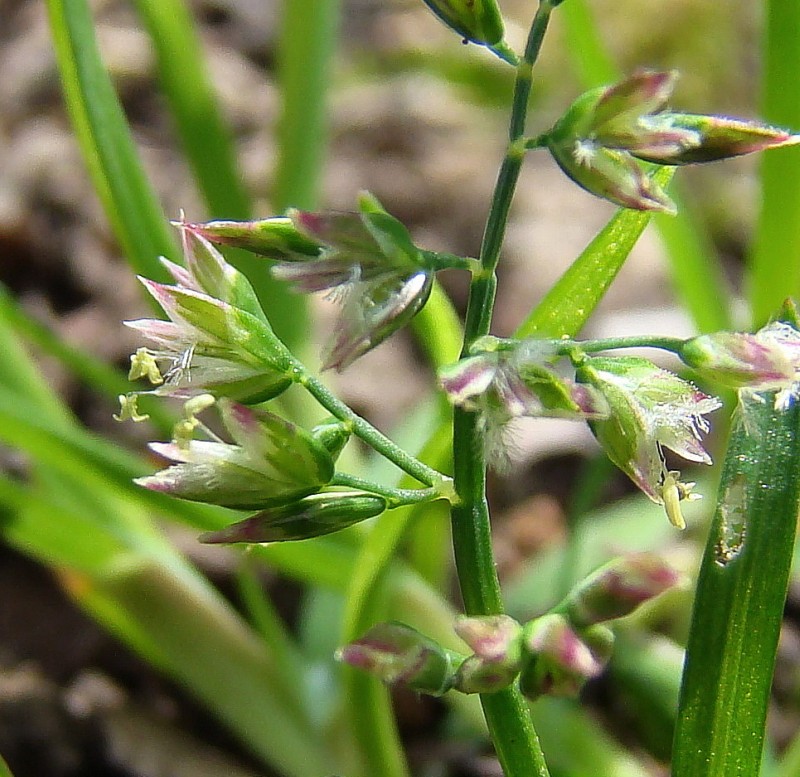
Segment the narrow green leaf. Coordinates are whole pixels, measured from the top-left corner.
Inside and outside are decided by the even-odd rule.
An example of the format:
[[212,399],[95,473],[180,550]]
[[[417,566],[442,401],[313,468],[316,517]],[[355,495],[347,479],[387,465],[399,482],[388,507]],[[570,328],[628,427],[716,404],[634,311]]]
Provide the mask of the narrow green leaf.
[[[771,313],[781,305],[786,297],[800,295],[800,164],[800,148],[787,148],[763,155],[761,161],[761,209],[751,259],[749,283],[753,322],[757,327],[764,324]],[[763,42],[762,89],[762,115],[767,122],[800,131],[800,91],[796,86],[796,74],[800,68],[800,4],[791,0],[768,0],[765,4],[765,29]]]
[[579,703],[573,700],[545,696],[532,705],[531,712],[535,728],[540,737],[551,773],[565,777],[646,777],[651,773],[606,733],[603,729]]
[[[278,159],[271,195],[272,207],[277,212],[284,212],[289,206],[311,211],[316,207],[327,148],[327,125],[328,95],[333,56],[338,38],[339,0],[288,0],[283,5],[283,14],[277,56],[278,79],[281,92],[282,110],[278,128]],[[285,297],[298,304],[293,308],[281,306],[280,311],[268,311],[274,330],[290,347],[302,345],[308,333],[307,314],[300,298]]]
[[155,51],[160,83],[168,102],[182,146],[213,218],[228,219],[247,219],[251,217],[250,200],[243,184],[229,130],[224,121],[206,68],[201,44],[193,19],[184,0],[135,0],[135,6],[148,32]]
[[74,569],[87,573],[97,573],[114,557],[125,552],[126,547],[122,540],[97,525],[96,517],[86,512],[71,511],[53,503],[51,499],[36,492],[33,488],[24,486],[0,474],[0,502],[8,512],[0,522],[0,530],[5,541],[46,563],[68,564]]
[[297,702],[300,698],[297,689],[301,686],[304,670],[299,650],[293,638],[289,634],[285,624],[273,604],[260,574],[261,568],[251,556],[243,556],[237,569],[236,580],[239,597],[253,627],[260,634],[263,641],[275,657],[276,665],[281,667],[282,681],[286,687],[293,689],[293,701]]
[[676,180],[671,188],[670,195],[677,205],[678,215],[674,217],[656,213],[654,221],[672,269],[672,280],[677,298],[681,301],[692,318],[698,332],[705,333],[732,328],[729,305],[730,291],[708,236],[700,226],[691,209],[681,193],[680,180]]
[[175,256],[177,252],[162,210],[141,166],[129,128],[110,79],[100,58],[90,9],[86,0],[46,0],[56,56],[68,110],[96,191],[117,237],[131,265],[137,273],[158,280],[167,280],[167,273],[158,260],[160,255]]
[[0,777],[13,777],[13,775],[5,760],[3,758],[0,754]]
[[[514,334],[517,338],[576,336],[608,289],[650,220],[650,212],[620,209],[548,292]],[[672,168],[662,168],[653,176],[659,185],[666,186],[672,175]]]
[[[19,393],[28,397],[40,395],[40,400],[52,404],[64,418],[69,418],[69,413],[45,385],[19,341],[20,336],[46,353],[54,357],[75,377],[91,388],[112,400],[132,390],[134,386],[123,372],[65,341],[61,337],[27,314],[13,298],[4,286],[0,283],[0,344],[9,337],[14,341],[13,349],[16,355],[12,356],[12,345],[0,349],[7,357],[0,365],[0,384],[4,381],[4,376],[13,377],[13,388]],[[157,428],[165,432],[171,430],[176,416],[160,402],[151,401],[146,409]],[[27,372],[31,373],[26,380],[27,389],[22,389],[19,378]],[[39,389],[34,388],[37,381],[42,383]]]
[[800,772],[800,734],[796,734],[784,753],[777,770],[777,777],[796,777]]
[[435,281],[428,301],[412,322],[412,329],[425,350],[432,365],[436,368],[455,361],[458,357],[461,347],[463,332],[459,317],[451,301],[439,283]]
[[199,577],[143,559],[132,559],[93,579],[76,580],[70,589],[77,600],[125,639],[156,648],[150,657],[208,706],[249,749],[289,777],[317,777],[335,770],[335,762],[307,722],[298,717],[294,706],[286,703],[277,676],[280,671],[254,633],[248,629],[235,612]]
[[785,410],[774,410],[770,396],[766,402],[750,401],[733,429],[723,470],[717,505],[698,580],[674,742],[673,777],[750,777],[759,774],[768,701],[794,543],[800,493],[800,474],[796,465],[800,454],[800,407],[796,404]]
[[[84,380],[87,384],[110,396],[115,396],[130,390],[131,385],[125,376],[118,370],[104,363],[85,352],[64,342],[53,332],[27,314],[12,296],[6,287],[0,283],[0,326],[5,331],[12,331],[31,341],[37,346],[55,357],[76,376]],[[13,357],[4,350],[5,360],[9,362],[9,374],[18,373],[25,362],[32,364],[32,360],[18,355]],[[33,380],[29,379],[29,385],[33,385]]]
[[33,361],[21,342],[17,334],[9,324],[5,303],[7,299],[0,294],[0,352],[3,356],[0,360],[0,395],[7,393],[23,396],[36,405],[38,417],[45,417],[54,423],[67,422],[71,419],[71,414],[62,404]]
[[582,86],[587,89],[612,83],[619,77],[619,70],[608,51],[607,47],[601,38],[589,3],[585,0],[570,1],[559,8],[559,16],[563,25],[567,45],[566,50],[571,58]]
[[327,142],[327,98],[333,56],[338,38],[339,0],[288,0],[284,5],[278,56],[278,72],[282,101],[282,112],[278,132],[279,156],[272,196],[273,207],[280,212],[290,206],[310,211],[316,206]]
[[625,700],[625,717],[623,723],[650,752],[661,761],[668,762],[671,754],[683,663],[683,650],[676,644],[664,636],[640,633],[635,628],[616,628],[614,648],[608,670],[614,693],[618,698]]
[[[372,624],[385,619],[390,564],[414,516],[427,508],[425,504],[390,511],[377,519],[365,541],[354,566],[348,592],[341,644],[349,642],[361,636]],[[379,773],[388,777],[404,777],[409,774],[395,724],[388,693],[377,680],[362,672],[347,669],[343,674],[344,697],[347,703],[349,717],[370,775]],[[443,424],[420,454],[423,461],[432,461],[436,466],[446,460],[450,448],[449,429]],[[399,485],[406,488],[414,484],[406,475]]]

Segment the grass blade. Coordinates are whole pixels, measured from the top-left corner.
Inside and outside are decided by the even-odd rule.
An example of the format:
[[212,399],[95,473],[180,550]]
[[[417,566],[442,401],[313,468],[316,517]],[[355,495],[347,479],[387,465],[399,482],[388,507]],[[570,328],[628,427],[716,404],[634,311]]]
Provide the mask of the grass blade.
[[[752,252],[750,271],[750,297],[754,324],[760,327],[787,297],[800,295],[800,154],[800,148],[787,148],[764,154],[761,160],[761,209]],[[796,84],[796,74],[800,67],[800,4],[791,0],[768,0],[765,4],[765,37],[763,43],[763,80],[762,115],[766,121],[800,132],[800,93]]]
[[741,418],[733,430],[723,470],[717,506],[707,543],[697,586],[673,750],[673,777],[750,777],[759,773],[768,700],[794,544],[800,492],[800,476],[796,464],[800,455],[800,408],[797,404],[786,410],[774,410],[769,397],[764,404],[753,400],[747,406],[748,433]]
[[148,32],[155,51],[160,84],[169,105],[182,146],[207,205],[214,218],[246,219],[251,216],[250,198],[244,188],[229,130],[224,122],[206,69],[200,41],[191,14],[183,0],[135,0],[135,6]]
[[327,93],[332,69],[331,64],[337,41],[339,14],[339,0],[288,0],[284,4],[278,59],[278,74],[282,98],[282,114],[278,130],[279,158],[272,194],[272,205],[278,212],[290,206],[311,210],[316,204],[327,143]]
[[176,249],[161,207],[145,176],[128,125],[108,74],[101,61],[94,32],[92,15],[86,0],[46,0],[58,67],[68,110],[96,191],[117,237],[133,269],[139,274],[158,280],[167,280],[166,272],[157,259],[160,255],[176,256]]
[[[515,334],[517,338],[576,336],[608,289],[650,220],[651,214],[644,211],[620,209],[548,292],[520,326]],[[661,168],[654,176],[659,185],[666,185],[672,175],[671,168]]]
[[0,777],[13,777],[13,775],[5,760],[3,758],[0,754]]
[[456,360],[460,352],[463,335],[463,331],[460,319],[451,301],[439,283],[435,282],[428,301],[412,322],[412,329],[426,353],[431,364],[436,368],[446,365]]
[[[342,638],[343,644],[359,637],[371,626],[385,618],[388,586],[387,572],[410,523],[415,515],[427,509],[425,504],[391,511],[378,519],[366,539],[352,571],[352,579],[348,592]],[[344,672],[343,687],[351,724],[365,760],[368,774],[380,774],[389,777],[404,777],[409,774],[395,724],[388,692],[376,679],[360,671],[346,668]],[[450,449],[449,427],[442,425],[422,451],[421,458],[436,466],[447,459]],[[413,485],[406,477],[401,482],[401,488]]]

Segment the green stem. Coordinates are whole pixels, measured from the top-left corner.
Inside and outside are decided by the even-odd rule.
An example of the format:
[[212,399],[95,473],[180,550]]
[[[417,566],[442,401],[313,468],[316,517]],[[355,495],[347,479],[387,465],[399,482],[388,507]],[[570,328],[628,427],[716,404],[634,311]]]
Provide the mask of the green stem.
[[478,272],[482,269],[480,260],[470,257],[464,257],[448,253],[428,251],[423,250],[421,253],[423,262],[437,271],[450,268],[467,270],[473,273]]
[[524,146],[526,150],[534,150],[546,147],[550,137],[549,131],[537,136],[526,138]]
[[[470,615],[486,615],[503,612],[501,594],[493,556],[488,505],[486,499],[486,463],[476,415],[456,408],[454,416],[454,478],[459,502],[452,510],[453,543],[459,581],[466,612]],[[518,65],[510,122],[508,149],[500,169],[480,253],[482,271],[473,277],[466,319],[462,355],[466,355],[472,342],[489,331],[496,287],[495,269],[499,258],[510,208],[524,155],[523,135],[532,79],[532,67],[538,55],[552,8],[551,3],[546,0],[540,4],[532,24],[522,62]],[[482,695],[481,702],[496,751],[506,777],[546,777],[548,770],[524,700],[516,687],[498,693]]]
[[594,353],[611,350],[630,348],[640,348],[644,347],[665,350],[679,354],[686,342],[685,339],[666,336],[644,336],[635,336],[599,339],[590,341],[581,341],[565,340],[558,343],[558,353],[568,354],[570,350],[577,349],[584,353]]
[[[583,353],[594,353],[611,350],[631,348],[652,348],[664,350],[679,354],[687,342],[685,339],[666,336],[642,335],[598,339],[584,341],[568,339],[551,340],[556,353],[560,355],[569,355],[576,351]],[[492,341],[497,350],[512,350],[518,346],[521,340],[514,338],[498,338]]]
[[293,378],[301,385],[330,413],[348,426],[351,432],[402,470],[427,486],[432,487],[440,497],[453,500],[454,492],[451,479],[425,464],[401,448],[335,396],[321,381],[309,374],[299,362],[293,360]]
[[373,493],[386,498],[390,509],[407,505],[430,502],[441,498],[441,495],[436,488],[414,489],[401,489],[381,485],[367,479],[341,472],[337,473],[329,485],[338,486],[346,486]]

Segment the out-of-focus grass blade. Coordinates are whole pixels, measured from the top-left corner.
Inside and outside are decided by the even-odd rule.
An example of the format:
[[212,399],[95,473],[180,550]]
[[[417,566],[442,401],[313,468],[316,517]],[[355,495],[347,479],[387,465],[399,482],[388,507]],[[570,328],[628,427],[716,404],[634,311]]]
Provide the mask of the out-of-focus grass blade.
[[[272,208],[278,213],[291,206],[309,210],[317,207],[319,190],[327,149],[327,128],[328,94],[333,66],[333,56],[338,38],[340,0],[286,0],[282,7],[282,19],[277,54],[277,74],[281,93],[282,111],[277,131],[278,157],[271,193]],[[295,300],[296,306],[281,313],[278,320],[271,320],[276,333],[289,345],[300,346],[308,334],[307,313],[302,301]]]
[[[121,372],[95,358],[86,352],[67,344],[48,328],[31,317],[23,310],[4,285],[0,284],[0,326],[6,331],[13,331],[29,340],[46,352],[54,356],[75,375],[91,386],[102,392],[113,396],[130,390],[131,385]],[[11,363],[8,371],[10,375],[16,373],[21,363],[29,365],[32,369],[32,362],[26,357],[8,358]]]
[[298,698],[292,704],[277,676],[281,668],[272,662],[263,643],[202,580],[141,559],[111,569],[104,575],[93,580],[78,580],[74,587],[80,602],[98,613],[98,599],[123,610],[133,628],[156,637],[159,650],[164,654],[170,674],[186,685],[225,721],[252,750],[284,773],[298,777],[314,777],[332,771],[332,755],[326,752],[320,740],[296,711]]
[[600,35],[591,10],[586,0],[564,4],[559,10],[558,19],[563,26],[566,48],[580,81],[585,89],[611,83],[619,77],[619,71]]
[[[34,376],[29,378],[26,385],[31,386],[41,379],[27,355],[23,352],[16,335],[21,336],[40,349],[53,356],[77,378],[98,392],[112,399],[131,391],[134,387],[122,372],[63,340],[55,333],[26,313],[13,298],[4,286],[0,283],[0,326],[5,331],[0,331],[0,344],[10,335],[14,340],[16,356],[12,358],[10,350],[3,350],[8,356],[9,363],[5,371],[0,365],[0,383],[6,373],[14,378],[14,384],[19,381],[19,372],[32,369]],[[146,402],[146,398],[139,406],[148,413],[158,429],[166,433],[171,429],[176,417],[161,402],[155,401]],[[52,405],[68,417],[66,409],[48,392]],[[24,395],[28,392],[18,391]]]
[[282,113],[278,129],[279,157],[272,193],[272,205],[278,212],[290,206],[308,210],[316,206],[327,145],[327,99],[333,56],[338,38],[339,0],[288,0],[284,4],[278,52],[278,75],[282,100]]
[[3,357],[0,361],[0,396],[16,394],[27,397],[28,401],[35,405],[39,419],[46,418],[54,423],[68,423],[72,416],[56,396],[24,348],[18,336],[8,324],[3,309],[0,313],[0,352]]
[[618,744],[611,739],[579,704],[572,700],[543,697],[532,705],[532,718],[552,773],[566,777],[645,777],[651,773]]
[[796,734],[781,758],[779,766],[777,770],[777,777],[796,777],[800,772],[800,734]]
[[[626,209],[620,209],[548,292],[520,326],[515,334],[517,338],[576,336],[608,289],[650,220],[651,213]],[[662,168],[653,176],[660,185],[666,185],[672,175],[672,168]]]
[[684,656],[683,651],[677,644],[660,635],[636,633],[634,628],[617,627],[614,648],[608,670],[613,692],[624,704],[625,716],[622,725],[633,733],[656,758],[667,763],[670,759]]
[[[352,572],[352,579],[348,592],[342,636],[343,644],[360,637],[371,625],[384,619],[389,587],[386,573],[413,517],[429,508],[423,504],[393,510],[377,519],[365,541]],[[343,674],[344,698],[347,702],[348,714],[370,775],[380,773],[388,777],[404,777],[409,774],[395,724],[388,693],[375,679],[364,673],[346,667]],[[442,425],[423,450],[420,458],[437,466],[447,460],[450,449],[450,428]],[[401,482],[401,487],[412,486],[406,476]]]
[[0,777],[13,777],[13,775],[5,760],[3,758],[0,754]]
[[[752,254],[750,278],[750,296],[754,326],[761,326],[788,296],[800,296],[800,148],[786,148],[763,154],[761,160],[761,209]],[[800,4],[791,0],[768,0],[764,5],[765,18],[762,72],[762,114],[765,121],[800,132],[800,91],[797,84],[797,74],[800,70]]]
[[57,569],[68,591],[118,636],[186,686],[220,716],[255,753],[297,777],[313,777],[331,766],[301,714],[293,689],[285,683],[265,647],[215,591],[152,531],[135,531],[131,522],[118,520],[132,510],[119,503],[117,511],[102,522],[89,511],[67,511],[5,478],[0,479],[0,500],[13,511],[5,517],[3,531],[10,542]]
[[62,564],[66,558],[72,567],[87,573],[98,572],[116,554],[125,552],[125,546],[121,539],[105,531],[99,531],[94,517],[85,512],[73,512],[57,507],[52,500],[17,482],[4,475],[0,475],[0,503],[4,506],[6,513],[0,523],[0,529],[4,538],[27,553],[47,562],[57,556]]
[[[670,194],[678,207],[678,215],[673,217],[657,215],[654,221],[672,267],[672,276],[678,298],[683,302],[700,332],[714,331],[730,327],[730,313],[727,307],[726,283],[707,236],[703,232],[681,194],[679,182],[675,181]],[[566,36],[570,44],[568,50],[583,86],[587,89],[613,82],[621,76],[600,36],[587,0],[571,0],[559,8],[559,17],[563,22]]]
[[413,320],[412,325],[413,330],[426,352],[433,367],[438,368],[456,360],[460,352],[463,336],[463,329],[458,315],[451,301],[438,282],[433,287],[429,300]]
[[672,269],[672,281],[676,295],[691,316],[697,330],[702,333],[728,329],[732,327],[729,305],[730,296],[729,285],[725,279],[707,235],[698,223],[686,201],[681,194],[680,180],[675,180],[669,192],[678,209],[678,216],[656,214],[653,223],[657,229]]
[[180,140],[199,187],[213,217],[223,219],[246,219],[250,217],[250,200],[243,184],[229,130],[225,125],[206,69],[200,41],[191,15],[184,0],[133,0],[138,12],[146,27],[155,50],[160,83],[169,105]]
[[96,191],[130,264],[137,273],[158,280],[166,280],[168,275],[157,259],[161,255],[176,256],[176,249],[162,210],[141,166],[128,125],[108,74],[101,61],[94,32],[92,15],[86,0],[47,0],[47,6],[57,60],[68,110]]
[[749,777],[759,774],[768,702],[794,544],[800,493],[800,473],[796,465],[800,454],[800,405],[781,410],[773,409],[771,395],[763,402],[750,400],[733,429],[723,469],[716,511],[709,535],[697,585],[673,749],[673,777]]

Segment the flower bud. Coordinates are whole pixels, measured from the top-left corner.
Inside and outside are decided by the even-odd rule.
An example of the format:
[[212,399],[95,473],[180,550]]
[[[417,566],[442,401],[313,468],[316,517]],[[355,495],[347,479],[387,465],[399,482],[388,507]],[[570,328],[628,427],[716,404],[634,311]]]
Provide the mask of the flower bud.
[[568,595],[558,608],[574,626],[583,627],[629,615],[643,603],[657,596],[680,581],[680,575],[658,555],[649,553],[638,553],[615,559],[606,564],[577,585]]
[[675,213],[675,206],[657,182],[645,172],[636,159],[663,165],[675,165],[710,161],[800,142],[800,136],[758,123],[722,117],[677,113],[663,110],[678,77],[674,71],[666,72],[639,70],[616,84],[591,90],[580,96],[544,138],[551,153],[564,172],[578,184],[592,193],[628,208]]
[[528,657],[523,662],[519,680],[520,689],[525,696],[533,700],[544,694],[556,696],[576,696],[585,683],[601,673],[608,658],[607,643],[597,638],[593,640],[599,648],[596,652],[572,627],[563,615],[552,613],[533,620],[524,626],[523,648]]
[[246,248],[278,260],[272,268],[274,277],[289,282],[300,292],[328,291],[343,303],[343,311],[336,325],[332,342],[326,352],[325,367],[341,370],[410,321],[427,301],[433,284],[432,255],[417,249],[403,224],[386,211],[373,195],[361,193],[356,212],[329,211],[317,212],[290,210],[286,217],[256,222],[215,222],[189,225],[192,232],[202,238]]
[[502,344],[494,338],[484,337],[473,343],[472,355],[439,370],[439,382],[452,403],[481,415],[480,424],[488,460],[495,469],[501,469],[507,461],[503,433],[510,421],[521,416],[554,417],[580,420],[607,417],[608,406],[601,394],[588,385],[578,385],[556,373],[550,365],[555,352],[553,341],[543,340],[507,341]]
[[268,509],[220,530],[201,535],[200,542],[216,544],[273,542],[303,540],[335,532],[383,513],[387,506],[386,500],[379,496],[362,492],[329,491],[311,495],[292,503]]
[[485,693],[494,692],[510,685],[516,677],[520,669],[522,628],[518,622],[505,615],[461,618],[456,622],[455,631],[473,650],[475,654],[465,659],[458,669],[452,687],[464,693]]
[[234,308],[240,309],[267,323],[267,319],[255,292],[245,275],[228,263],[217,249],[203,236],[192,229],[190,225],[179,222],[185,264],[185,268],[162,259],[178,285],[198,291],[227,303]]
[[423,0],[429,9],[447,26],[456,32],[466,40],[479,44],[493,46],[501,42],[504,35],[504,26],[499,7],[494,0]]
[[318,491],[332,479],[334,471],[333,460],[327,450],[302,429],[266,411],[257,411],[231,401],[219,400],[224,425],[236,444],[188,439],[179,443],[151,443],[150,447],[158,454],[176,463],[153,475],[135,480],[139,485],[181,498],[241,509],[255,509],[288,503]]
[[615,642],[615,635],[613,630],[607,625],[600,623],[581,630],[581,637],[583,641],[589,648],[598,663],[604,668],[610,660],[612,655]]
[[661,212],[674,216],[677,212],[675,204],[655,178],[644,171],[628,153],[603,147],[590,140],[576,140],[570,145],[550,145],[551,153],[563,172],[577,184],[590,193],[626,208]]
[[487,661],[505,661],[518,649],[518,642],[522,632],[522,628],[518,622],[509,616],[501,615],[462,617],[457,619],[454,629],[457,635],[481,658]]
[[376,625],[359,639],[339,649],[335,658],[351,666],[371,673],[388,685],[399,685],[431,695],[441,695],[451,687],[453,672],[453,659],[450,653],[435,642],[414,629],[402,623],[390,622]]
[[460,665],[453,679],[452,686],[455,690],[465,694],[474,694],[493,693],[508,687],[514,682],[519,672],[520,665],[519,660],[515,663],[488,661],[476,655],[470,655]]
[[792,327],[781,322],[773,322],[755,334],[723,332],[704,335],[688,340],[683,346],[679,355],[685,363],[721,384],[734,388],[747,388],[754,391],[777,390],[783,389],[795,382],[800,362],[800,333]]
[[601,395],[585,385],[578,386],[555,372],[549,364],[555,352],[552,342],[544,340],[507,341],[511,344],[501,350],[493,349],[493,338],[486,337],[475,343],[484,343],[491,349],[469,356],[439,370],[440,384],[453,404],[475,411],[495,411],[508,419],[522,416],[578,418],[603,417],[608,414],[608,409]]
[[330,417],[310,430],[312,437],[328,451],[334,461],[336,460],[350,438],[351,432],[349,426],[334,417]]
[[195,234],[213,243],[239,248],[277,260],[297,260],[317,256],[322,247],[319,243],[301,232],[290,217],[275,217],[256,221],[214,221],[184,225]]
[[[152,371],[151,363],[166,361],[169,367],[163,371],[163,381],[154,393],[183,396],[200,391],[254,403],[277,396],[291,384],[289,356],[263,315],[258,316],[186,285],[170,286],[140,278],[145,287],[166,313],[170,320],[145,319],[125,322],[127,326],[140,332],[157,345],[154,350],[138,351],[132,362],[131,374],[135,377],[146,374],[152,382],[158,373]],[[227,288],[233,295],[240,294]],[[147,364],[142,353],[148,356]]]
[[652,133],[665,134],[694,133],[697,139],[695,143],[687,143],[677,148],[641,147],[631,152],[641,159],[661,164],[677,165],[710,162],[746,154],[800,143],[800,136],[759,122],[712,115],[700,115],[677,113],[664,113],[650,117],[643,123]]

